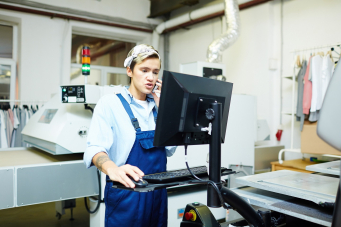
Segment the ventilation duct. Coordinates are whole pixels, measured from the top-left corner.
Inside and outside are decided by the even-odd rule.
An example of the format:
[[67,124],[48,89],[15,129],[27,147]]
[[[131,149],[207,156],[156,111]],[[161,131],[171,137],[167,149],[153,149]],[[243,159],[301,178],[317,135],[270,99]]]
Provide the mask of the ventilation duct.
[[226,18],[227,28],[226,32],[220,35],[220,37],[215,40],[209,45],[207,53],[207,61],[210,62],[221,62],[222,60],[222,55],[223,51],[232,45],[237,39],[239,35],[240,20],[239,15],[239,9],[238,5],[237,0],[225,0],[225,14]]

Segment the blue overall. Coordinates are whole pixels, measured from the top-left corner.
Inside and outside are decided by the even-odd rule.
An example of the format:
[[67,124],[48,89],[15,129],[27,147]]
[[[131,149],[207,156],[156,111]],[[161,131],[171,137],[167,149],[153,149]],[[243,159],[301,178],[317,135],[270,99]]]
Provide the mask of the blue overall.
[[[162,189],[149,192],[136,192],[112,188],[112,182],[106,183],[105,192],[105,203],[106,207],[105,218],[105,227],[162,227],[167,226],[167,193],[166,189]],[[160,172],[166,171],[166,163],[167,161],[165,147],[154,147],[153,144],[155,130],[147,131],[141,131],[137,120],[134,116],[129,104],[120,93],[118,96],[127,112],[136,131],[136,139],[128,157],[126,163],[139,168],[145,175]],[[155,120],[157,114],[154,107],[153,112]]]

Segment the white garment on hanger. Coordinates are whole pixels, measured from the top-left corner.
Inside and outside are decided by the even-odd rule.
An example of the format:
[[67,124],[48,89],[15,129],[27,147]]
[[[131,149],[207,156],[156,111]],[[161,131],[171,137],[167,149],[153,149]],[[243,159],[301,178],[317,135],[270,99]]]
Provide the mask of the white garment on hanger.
[[27,109],[25,109],[26,121],[26,125],[28,123],[29,119],[29,114]]
[[1,124],[1,129],[0,127],[1,133],[1,148],[8,148],[7,136],[6,133],[5,129],[6,129],[5,117],[3,112],[4,111],[0,110]]
[[329,55],[329,54],[323,57],[322,72],[322,102],[323,102],[325,94],[327,90],[329,83],[334,71],[334,64],[331,59]]
[[20,123],[18,118],[17,115],[17,110],[15,107],[13,111],[14,117],[14,127],[13,125],[14,129],[17,129]]
[[312,96],[311,107],[310,112],[316,112],[316,111],[321,109],[322,103],[322,85],[321,87],[322,81],[322,57],[319,55],[315,55],[317,56],[312,57],[311,65],[312,75]]

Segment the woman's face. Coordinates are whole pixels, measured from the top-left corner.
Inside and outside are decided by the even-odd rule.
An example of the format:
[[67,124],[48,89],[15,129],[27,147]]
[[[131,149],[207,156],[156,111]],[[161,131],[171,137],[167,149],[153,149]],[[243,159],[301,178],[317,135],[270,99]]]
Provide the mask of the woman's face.
[[132,78],[131,82],[131,86],[132,86],[138,91],[144,94],[150,94],[158,78],[159,73],[160,69],[160,60],[157,58],[148,58],[144,60],[139,64],[136,64],[133,71],[128,67],[127,70],[127,74]]

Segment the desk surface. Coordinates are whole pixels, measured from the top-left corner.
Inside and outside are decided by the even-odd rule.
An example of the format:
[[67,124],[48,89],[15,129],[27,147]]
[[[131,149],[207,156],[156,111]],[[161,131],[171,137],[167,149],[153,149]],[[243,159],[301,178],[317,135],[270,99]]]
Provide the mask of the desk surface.
[[271,162],[272,165],[280,166],[285,167],[293,168],[306,171],[306,166],[312,165],[316,163],[305,160],[300,159],[296,159],[294,160],[289,160],[283,161],[283,164],[279,164],[279,162],[278,161],[274,162]]
[[44,164],[66,161],[78,161],[83,159],[83,154],[77,154],[57,155],[53,155],[41,150],[34,148],[16,148],[18,149],[13,148],[13,149],[0,150],[0,167],[17,166],[23,165]]

